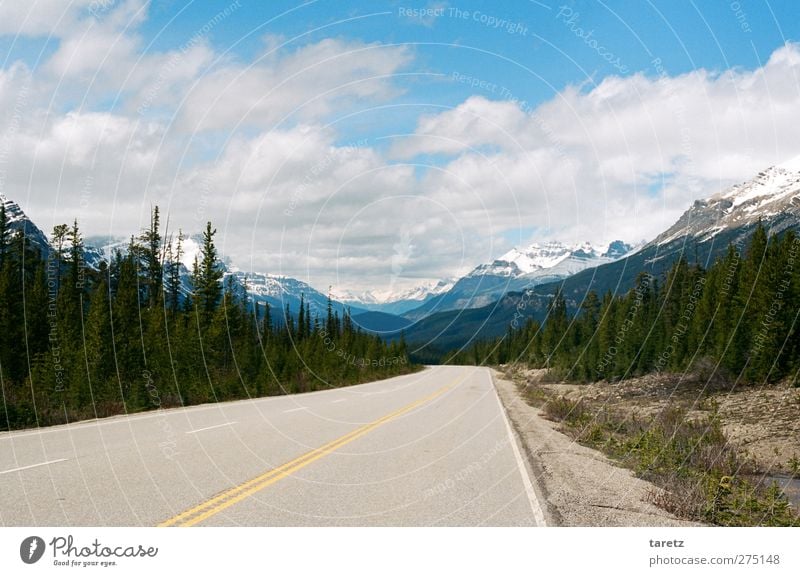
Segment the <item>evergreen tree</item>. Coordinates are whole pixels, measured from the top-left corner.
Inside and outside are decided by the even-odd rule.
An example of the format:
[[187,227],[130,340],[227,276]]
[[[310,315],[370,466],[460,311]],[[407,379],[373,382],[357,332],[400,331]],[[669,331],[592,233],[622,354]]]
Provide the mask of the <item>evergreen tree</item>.
[[221,282],[223,275],[213,238],[217,231],[213,228],[209,221],[203,234],[203,243],[201,249],[201,259],[196,271],[194,291],[196,299],[195,303],[202,323],[206,327],[210,322],[220,302],[222,294],[222,286]]
[[171,241],[167,243],[166,254],[166,287],[167,307],[174,316],[180,310],[181,267],[181,262],[183,255],[183,244],[184,236],[180,229],[173,249]]
[[117,397],[114,393],[114,357],[113,336],[111,320],[111,305],[108,282],[102,275],[101,269],[101,281],[94,291],[90,308],[86,323],[85,351],[86,357],[87,382],[90,386],[92,396],[97,416],[104,416],[117,412]]
[[11,230],[4,203],[0,203],[0,271],[2,269],[8,247],[11,234]]
[[161,244],[159,206],[154,206],[151,212],[150,224],[148,229],[142,234],[140,239],[143,244],[143,263],[146,274],[146,279],[145,283],[148,303],[150,307],[154,307],[158,305],[162,297],[163,277],[162,248]]
[[[332,330],[323,336],[321,319],[311,311],[311,302],[304,297],[297,317],[286,307],[283,323],[274,323],[270,307],[249,303],[245,280],[240,285],[231,276],[223,289],[221,269],[213,243],[214,229],[207,225],[201,257],[193,268],[193,293],[182,310],[178,303],[182,233],[174,250],[170,241],[156,257],[161,240],[155,209],[151,224],[138,243],[133,236],[125,254],[118,251],[95,272],[83,264],[83,243],[78,225],[55,227],[52,251],[46,263],[20,231],[9,239],[0,268],[0,372],[6,409],[0,416],[0,428],[55,424],[78,419],[156,408],[344,385],[410,371],[405,342],[389,345],[355,327],[348,310],[342,323],[329,300],[326,324]],[[152,302],[159,282],[151,273],[161,265],[168,315]],[[391,358],[400,358],[402,362],[386,362]],[[336,342],[332,350],[325,342]]]

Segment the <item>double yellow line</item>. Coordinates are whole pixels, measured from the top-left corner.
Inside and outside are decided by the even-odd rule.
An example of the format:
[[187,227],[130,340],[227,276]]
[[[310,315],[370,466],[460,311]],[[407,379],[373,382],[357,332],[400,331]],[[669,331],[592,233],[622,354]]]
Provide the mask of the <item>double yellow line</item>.
[[323,446],[310,451],[295,459],[216,496],[159,524],[160,527],[175,526],[192,526],[201,522],[301,469],[328,454],[350,443],[382,425],[407,413],[439,396],[453,387],[452,383],[431,394],[407,405],[372,422],[362,426],[351,432]]

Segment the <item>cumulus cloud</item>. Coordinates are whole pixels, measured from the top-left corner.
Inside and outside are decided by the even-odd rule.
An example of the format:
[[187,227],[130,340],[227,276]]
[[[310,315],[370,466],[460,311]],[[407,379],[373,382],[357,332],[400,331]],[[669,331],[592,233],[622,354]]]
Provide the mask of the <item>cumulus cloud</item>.
[[[539,236],[608,241],[620,236],[627,240],[651,238],[673,222],[692,200],[709,195],[734,182],[752,177],[759,170],[800,153],[796,130],[800,116],[800,46],[791,43],[775,51],[764,66],[755,70],[730,70],[719,73],[703,70],[675,76],[659,73],[606,78],[590,91],[571,86],[535,109],[523,111],[513,103],[474,96],[453,109],[420,119],[414,135],[394,145],[393,157],[408,159],[424,154],[449,155],[446,173],[458,174],[461,182],[434,176],[429,186],[432,194],[453,198],[460,190],[462,202],[471,205],[468,190],[480,189],[482,202],[491,206],[497,225],[512,227],[517,220],[537,229]],[[496,152],[488,159],[480,153],[486,146]]]
[[[372,132],[348,142],[347,127],[361,135],[358,114],[397,99],[408,86],[401,73],[416,68],[416,52],[405,47],[335,37],[299,45],[269,36],[262,51],[249,62],[215,48],[202,30],[166,50],[148,50],[139,30],[149,7],[141,0],[100,3],[42,1],[0,4],[0,34],[52,35],[58,43],[39,67],[12,62],[0,72],[0,190],[19,202],[43,228],[78,217],[87,234],[131,235],[146,223],[150,206],[158,202],[174,230],[197,233],[209,219],[216,224],[221,251],[241,269],[288,274],[319,287],[401,289],[462,273],[526,240],[554,238],[570,242],[650,239],[672,223],[694,199],[707,196],[770,165],[800,153],[796,130],[800,116],[800,46],[791,43],[776,50],[762,67],[754,70],[698,71],[677,75],[659,69],[624,77],[607,77],[593,87],[569,86],[535,108],[477,93],[449,109],[419,117],[413,135],[391,138],[391,145]],[[349,125],[338,120],[352,112],[357,116]]]
[[191,90],[181,111],[179,121],[189,132],[213,129],[227,129],[242,122],[267,128],[286,121],[309,121],[321,118],[336,110],[340,113],[346,104],[358,101],[362,105],[399,94],[390,77],[410,62],[411,54],[408,48],[401,46],[388,47],[378,43],[367,44],[333,39],[326,39],[300,48],[280,51],[276,48],[271,49],[254,63],[226,66],[203,76]]
[[94,5],[99,6],[98,2],[107,0],[37,0],[30,2],[3,2],[0,6],[0,34],[18,36],[58,36],[72,26]]
[[15,137],[13,149],[9,150],[4,192],[21,203],[42,228],[49,229],[56,224],[78,218],[87,232],[107,234],[136,232],[150,203],[158,199],[156,190],[166,185],[174,175],[175,150],[162,142],[163,128],[156,123],[144,123],[114,114],[97,112],[85,113],[71,112],[54,119],[35,123],[38,130],[26,129]]

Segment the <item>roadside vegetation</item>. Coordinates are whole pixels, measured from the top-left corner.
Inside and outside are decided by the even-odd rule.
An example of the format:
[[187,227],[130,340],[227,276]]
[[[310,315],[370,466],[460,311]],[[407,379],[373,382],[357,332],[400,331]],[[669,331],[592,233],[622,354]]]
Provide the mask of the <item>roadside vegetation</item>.
[[777,485],[767,480],[748,457],[727,439],[713,400],[699,412],[677,402],[653,414],[638,414],[636,409],[623,410],[584,398],[574,399],[550,390],[547,385],[527,382],[520,388],[530,404],[541,408],[546,418],[559,423],[562,431],[580,443],[601,451],[658,488],[649,495],[652,502],[680,518],[721,526],[800,526],[800,518]]
[[12,234],[4,210],[0,205],[0,383],[3,391],[0,430],[47,425],[158,408],[308,391],[363,382],[413,371],[403,340],[389,344],[355,326],[348,313],[334,312],[330,300],[324,317],[312,316],[308,303],[301,303],[299,311],[275,310],[250,300],[243,287],[224,281],[210,221],[204,231],[202,249],[188,283],[181,273],[182,236],[163,239],[157,206],[153,211],[149,228],[131,240],[125,255],[118,252],[96,271],[85,265],[83,243],[78,224],[55,226],[50,254],[45,254],[32,247],[21,232]]

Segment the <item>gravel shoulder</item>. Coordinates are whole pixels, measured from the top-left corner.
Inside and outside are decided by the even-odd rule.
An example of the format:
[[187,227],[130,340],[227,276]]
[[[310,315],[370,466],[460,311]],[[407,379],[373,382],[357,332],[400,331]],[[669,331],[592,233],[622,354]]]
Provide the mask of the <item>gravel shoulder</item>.
[[579,444],[557,430],[557,424],[542,417],[539,409],[531,406],[525,401],[516,384],[497,371],[493,371],[494,385],[512,424],[520,438],[526,452],[539,496],[543,498],[550,525],[571,526],[698,526],[699,524],[679,519],[648,502],[651,495],[660,491],[657,487],[634,476],[632,472],[616,465],[600,452]]

